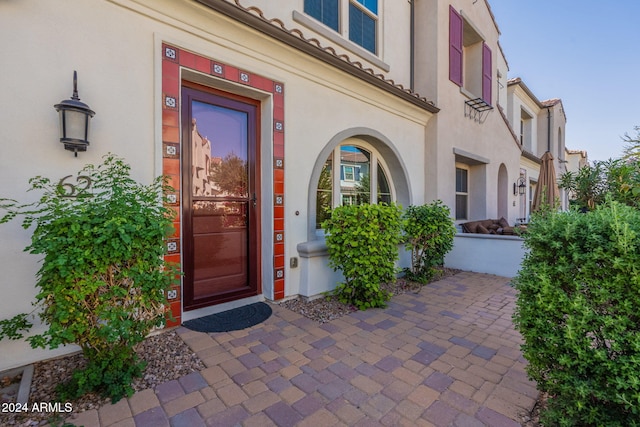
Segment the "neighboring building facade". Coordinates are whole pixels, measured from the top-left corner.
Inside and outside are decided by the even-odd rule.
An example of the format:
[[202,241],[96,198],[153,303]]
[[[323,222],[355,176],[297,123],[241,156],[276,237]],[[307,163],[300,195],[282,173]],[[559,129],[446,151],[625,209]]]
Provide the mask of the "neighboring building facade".
[[[62,3],[28,0],[0,3],[0,38],[7,65],[0,80],[0,91],[12,101],[2,116],[3,155],[0,159],[0,197],[33,201],[38,195],[25,192],[28,179],[36,174],[58,179],[74,173],[87,163],[99,163],[103,155],[112,151],[132,165],[134,178],[147,183],[159,174],[167,174],[175,191],[167,196],[176,213],[174,235],[167,239],[167,260],[179,264],[184,276],[168,296],[176,323],[263,299],[276,301],[299,295],[313,297],[334,287],[341,276],[329,268],[321,223],[328,209],[344,203],[392,201],[408,207],[441,199],[449,206],[457,222],[503,216],[513,223],[519,216],[519,201],[511,189],[521,173],[521,144],[510,127],[506,60],[498,43],[499,31],[486,1],[296,0],[70,0]],[[23,252],[31,236],[16,221],[0,226],[0,253],[5,272],[0,319],[31,311],[38,258]],[[72,71],[77,69],[79,96],[95,110],[88,151],[74,157],[57,141],[58,117],[52,105],[70,96]],[[25,342],[2,341],[0,370],[69,351],[42,352],[31,350]],[[551,110],[556,119],[560,104],[538,107]],[[408,266],[409,255],[402,250],[400,266]]]
[[[531,206],[537,183],[540,169],[540,158],[547,150],[553,154],[556,177],[560,177],[566,170],[565,147],[565,138],[566,116],[560,99],[553,99],[540,101],[519,77],[508,80],[507,87],[508,109],[506,114],[516,137],[522,148],[519,182],[524,182],[526,189],[522,195],[515,185],[514,194],[518,193],[518,222],[527,222],[531,213]],[[560,189],[560,203],[563,210],[569,206],[565,191]]]

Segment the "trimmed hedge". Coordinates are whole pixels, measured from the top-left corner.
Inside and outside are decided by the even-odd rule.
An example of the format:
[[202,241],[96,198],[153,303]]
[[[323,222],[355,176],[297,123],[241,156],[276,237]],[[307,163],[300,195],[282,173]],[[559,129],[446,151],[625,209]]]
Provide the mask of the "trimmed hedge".
[[346,281],[338,285],[334,292],[341,302],[354,305],[362,310],[373,307],[384,307],[392,295],[380,288],[381,283],[395,280],[396,270],[395,262],[398,258],[398,246],[401,240],[401,210],[397,204],[365,204],[337,207],[331,211],[331,217],[323,222],[331,267],[335,270],[341,270]]
[[529,362],[528,375],[537,382],[539,390],[549,393],[548,407],[541,417],[543,425],[576,426],[640,426],[640,211],[616,202],[609,201],[586,214],[576,212],[544,212],[534,217],[523,237],[529,252],[514,283],[519,292],[514,321],[525,342],[521,349]]

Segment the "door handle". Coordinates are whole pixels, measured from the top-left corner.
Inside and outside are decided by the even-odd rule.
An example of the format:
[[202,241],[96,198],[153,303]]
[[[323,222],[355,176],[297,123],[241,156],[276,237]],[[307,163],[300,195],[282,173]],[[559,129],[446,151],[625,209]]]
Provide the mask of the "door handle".
[[251,199],[250,199],[253,203],[253,204],[254,209],[257,205],[257,200],[256,193],[254,192]]

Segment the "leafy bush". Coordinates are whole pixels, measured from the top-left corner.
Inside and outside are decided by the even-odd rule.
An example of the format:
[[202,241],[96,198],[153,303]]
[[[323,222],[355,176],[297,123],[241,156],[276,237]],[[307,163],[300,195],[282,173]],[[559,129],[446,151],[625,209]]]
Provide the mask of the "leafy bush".
[[401,240],[401,210],[396,204],[362,204],[364,205],[341,206],[331,210],[331,217],[323,222],[331,267],[341,270],[345,279],[334,291],[340,301],[354,305],[362,310],[373,307],[384,307],[391,296],[379,287],[381,283],[395,280],[396,269],[395,262],[398,258],[398,245]]
[[453,241],[456,231],[454,224],[450,216],[450,209],[438,199],[430,204],[419,206],[409,206],[403,215],[406,249],[412,251],[412,264],[410,269],[404,269],[408,279],[426,283],[433,277],[436,271],[434,267],[443,265],[445,256],[453,247]]
[[[130,167],[121,159],[108,155],[100,166],[87,165],[78,175],[92,186],[78,190],[76,197],[70,197],[63,185],[53,183],[47,178],[37,177],[30,180],[31,190],[40,190],[44,193],[37,203],[26,205],[4,199],[0,201],[7,212],[0,223],[19,215],[24,217],[22,225],[26,229],[35,225],[30,245],[24,250],[45,256],[37,276],[37,302],[42,306],[41,319],[49,325],[45,333],[27,338],[32,347],[54,348],[71,342],[79,345],[88,361],[86,369],[74,373],[71,383],[60,389],[62,398],[73,398],[91,390],[98,391],[115,401],[134,392],[130,385],[133,377],[140,375],[144,367],[133,350],[147,335],[153,327],[163,326],[166,303],[165,291],[175,282],[176,270],[164,262],[165,246],[163,240],[171,229],[171,210],[162,206],[160,195],[166,188],[163,178],[159,177],[147,186],[136,183],[130,176]],[[25,327],[24,322],[15,327]]]
[[604,203],[607,196],[627,205],[640,208],[640,159],[632,156],[622,159],[610,159],[606,161],[596,161],[591,165],[584,166],[576,172],[566,172],[560,177],[559,187],[570,191],[571,203],[585,210],[592,210],[597,205]]
[[524,338],[523,353],[528,362],[528,373],[541,390],[549,393],[548,409],[542,414],[543,425],[575,426],[640,426],[640,263],[640,211],[610,200],[585,214],[574,211],[560,213],[548,211],[535,215],[523,237],[529,252],[515,281],[518,294],[514,322]]

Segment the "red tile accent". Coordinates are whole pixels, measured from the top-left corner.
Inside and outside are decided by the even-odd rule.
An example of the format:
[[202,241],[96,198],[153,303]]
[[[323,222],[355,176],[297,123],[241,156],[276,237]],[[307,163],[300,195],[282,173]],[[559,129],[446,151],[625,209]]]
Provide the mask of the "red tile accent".
[[275,208],[274,206],[274,217],[275,219],[279,219],[284,218],[284,207],[280,206],[276,206]]
[[196,57],[197,56],[192,53],[187,51],[181,50],[180,53],[179,58],[179,62],[182,66],[190,68],[195,68],[196,62]]
[[180,174],[180,161],[179,159],[167,158],[163,158],[163,174],[170,175],[174,175],[179,176]]
[[228,80],[235,81],[233,82],[238,82],[239,78],[239,71],[236,67],[228,66],[230,65],[225,65],[225,78]]
[[170,327],[177,326],[181,324],[181,304],[180,300],[170,303],[168,308],[173,316],[175,320],[171,322],[170,317],[168,312],[166,315],[166,327]]
[[[169,302],[180,301],[181,296],[180,291],[180,286],[172,286],[168,292],[167,293],[167,299]],[[175,292],[175,297],[173,298],[169,298],[173,295],[172,292]]]
[[284,256],[285,252],[284,243],[278,243],[274,244],[274,256]]
[[166,60],[162,62],[162,69],[163,83],[165,79],[168,81],[175,80],[179,83],[179,64]]
[[179,127],[179,115],[178,111],[163,109],[162,114],[162,124],[165,126]]
[[201,72],[206,73],[210,73],[211,71],[211,60],[200,56],[196,56],[195,61],[195,69]]
[[[210,74],[212,75],[224,77],[225,75],[225,65],[217,62],[212,61],[211,64],[211,69]],[[220,72],[217,72],[219,68]]]
[[167,126],[163,126],[162,134],[162,138],[164,142],[170,142],[179,143],[179,128],[177,127]]
[[180,179],[179,175],[168,175],[168,180],[167,184],[173,188],[176,192],[180,192]]
[[266,91],[271,91],[272,83],[271,81],[259,75],[252,74],[251,76],[251,80],[250,85],[251,86],[258,89]]
[[179,222],[180,220],[180,207],[170,206],[169,207],[174,213],[173,222]]
[[178,239],[180,238],[180,223],[175,221],[172,223],[173,229],[173,231],[169,237],[168,235],[169,238]]
[[163,76],[162,81],[162,88],[163,92],[168,93],[178,93],[179,89],[180,83],[178,79],[173,77],[167,77]]
[[[163,60],[177,62],[179,57],[179,49],[171,45],[165,44],[163,42],[162,47],[162,52]],[[168,48],[172,50],[173,50],[175,54],[175,58],[171,58],[166,55],[166,49]]]
[[279,269],[284,268],[285,264],[285,261],[284,256],[274,256],[274,267],[275,269]]
[[182,325],[181,324],[181,316],[175,316],[174,314],[174,321],[171,321],[169,317],[166,317],[166,319],[165,328],[169,328]]
[[274,118],[275,120],[284,121],[284,107],[280,106],[278,107],[274,107]]
[[274,93],[274,108],[284,108],[284,96],[276,93],[275,95]]
[[[282,132],[275,132],[274,130],[274,145],[277,146],[284,146],[284,133]],[[274,153],[274,157],[283,157],[281,156],[276,156]]]
[[[284,285],[285,287],[284,279],[279,279],[281,280],[275,280],[274,285],[274,292],[277,296],[277,294],[281,294],[280,298],[282,298],[284,297]],[[280,299],[279,298],[275,298],[278,299]]]
[[179,266],[179,265],[181,261],[179,253],[174,255],[165,255],[164,258],[165,262],[173,264]]
[[181,316],[181,303],[180,301],[170,302],[170,308],[174,316]]
[[[284,97],[284,84],[223,63],[217,62],[205,57],[163,43],[162,79],[163,139],[163,173],[169,175],[169,183],[175,190],[177,204],[168,206],[176,213],[174,220],[175,231],[170,238],[180,239],[180,190],[180,135],[179,131],[180,117],[178,104],[181,85],[180,78],[180,66],[190,68],[235,82],[239,82],[257,89],[273,93],[274,118],[279,124],[274,123],[274,139],[273,144],[274,160],[274,200],[276,195],[284,195]],[[284,298],[285,279],[283,278],[285,262],[285,246],[283,242],[274,242],[274,296],[276,300]],[[284,206],[274,206],[274,230],[284,234]],[[181,294],[171,306],[176,322],[167,322],[168,327],[181,324],[180,300]],[[180,254],[165,255],[165,261],[180,265]],[[176,58],[166,57],[166,48],[174,49]],[[175,107],[166,103],[166,97],[172,97],[175,102]],[[241,81],[240,72],[246,73],[248,79]],[[215,71],[219,68],[223,69],[220,74]]]

